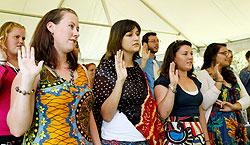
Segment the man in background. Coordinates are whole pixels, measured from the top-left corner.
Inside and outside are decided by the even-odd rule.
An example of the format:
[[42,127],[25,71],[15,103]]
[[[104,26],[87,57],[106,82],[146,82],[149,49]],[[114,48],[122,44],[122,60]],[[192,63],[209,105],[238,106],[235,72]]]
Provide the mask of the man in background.
[[154,55],[158,52],[159,48],[159,40],[156,33],[154,32],[149,32],[145,34],[142,39],[142,58],[141,58],[137,60],[136,61],[144,71],[146,74],[151,91],[154,98],[154,82],[159,76],[159,69],[161,66],[163,64],[156,60],[156,55]]
[[[245,56],[247,61],[248,61],[248,66],[241,70],[239,76],[242,82],[245,87],[245,88],[249,96],[250,94],[250,51],[248,51]],[[247,115],[248,119],[250,119],[250,107],[248,108],[247,109]],[[247,120],[248,123],[250,121],[248,120]]]

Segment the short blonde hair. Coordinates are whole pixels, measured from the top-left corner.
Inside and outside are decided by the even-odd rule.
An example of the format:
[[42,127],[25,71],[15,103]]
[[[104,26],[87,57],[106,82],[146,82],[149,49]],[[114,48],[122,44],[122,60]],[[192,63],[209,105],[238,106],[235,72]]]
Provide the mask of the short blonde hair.
[[1,43],[2,48],[5,52],[7,48],[6,45],[6,40],[7,42],[8,35],[12,30],[14,27],[21,28],[25,30],[25,27],[20,24],[17,24],[19,23],[8,21],[10,22],[5,22],[0,28],[0,37],[4,36],[3,37]]

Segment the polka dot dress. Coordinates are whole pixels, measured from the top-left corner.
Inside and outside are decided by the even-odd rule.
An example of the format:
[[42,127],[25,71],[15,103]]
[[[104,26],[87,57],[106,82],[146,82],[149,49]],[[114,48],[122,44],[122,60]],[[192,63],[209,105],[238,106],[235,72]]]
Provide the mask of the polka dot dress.
[[[135,65],[136,66],[127,68],[127,73],[128,75],[125,81],[123,86],[121,98],[118,106],[118,110],[124,113],[127,117],[134,125],[138,123],[139,123],[140,119],[141,107],[145,99],[148,94],[147,86],[145,77],[141,69],[137,63],[134,63]],[[110,95],[112,92],[116,82],[117,76],[115,69],[115,62],[112,60],[106,60],[98,66],[98,68],[96,74],[94,86],[94,90],[93,90],[95,98],[94,110],[95,118],[97,121],[98,127],[101,127],[101,123],[102,119],[100,115],[100,110],[101,106],[104,102]]]
[[[162,123],[158,115],[156,110],[157,104],[153,97],[146,79],[146,76],[142,70],[136,62],[134,62],[134,67],[127,68],[127,73],[128,75],[124,83],[121,96],[120,101],[118,105],[118,110],[124,113],[130,122],[135,126],[138,131],[140,131],[147,140],[150,145],[161,145],[165,135]],[[114,88],[117,78],[117,76],[115,68],[115,64],[114,60],[104,60],[98,67],[95,78],[93,93],[94,93],[95,101],[93,108],[93,111],[99,133],[102,125],[102,118],[100,113],[102,105],[112,92]]]

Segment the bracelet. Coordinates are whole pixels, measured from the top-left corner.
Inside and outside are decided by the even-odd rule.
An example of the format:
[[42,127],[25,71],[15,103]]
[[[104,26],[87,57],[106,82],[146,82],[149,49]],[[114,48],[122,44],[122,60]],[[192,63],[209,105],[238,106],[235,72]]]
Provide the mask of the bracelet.
[[205,142],[211,142],[211,140],[205,140]]
[[218,82],[224,82],[222,81],[215,81]]
[[0,62],[5,62],[6,64],[7,60],[0,60]]
[[171,90],[173,93],[177,93],[176,89],[173,87],[171,83],[168,85]]
[[20,88],[18,86],[15,88],[16,92],[20,93],[24,95],[30,95],[36,91],[33,89],[30,91],[24,91],[20,90]]

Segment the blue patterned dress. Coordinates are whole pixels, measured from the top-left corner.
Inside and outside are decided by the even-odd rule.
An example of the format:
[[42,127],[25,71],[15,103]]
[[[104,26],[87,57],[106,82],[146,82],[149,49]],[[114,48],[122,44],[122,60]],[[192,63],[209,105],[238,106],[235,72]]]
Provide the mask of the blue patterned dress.
[[[217,145],[248,145],[249,143],[248,141],[246,128],[244,124],[245,123],[242,115],[240,111],[224,112],[219,111],[219,109],[221,109],[219,105],[215,103],[213,106],[207,125],[210,140],[212,140],[212,144]],[[234,86],[230,88],[222,84],[221,92],[218,98],[218,100],[229,102],[233,104],[237,102],[241,97],[241,90],[239,84],[237,84]],[[215,81],[215,77],[214,77],[210,74],[210,75]]]

